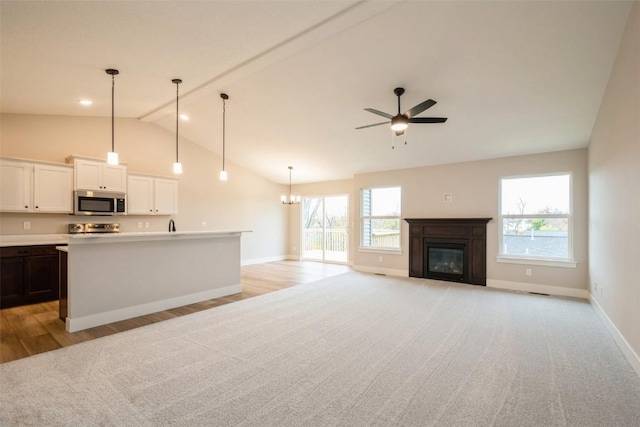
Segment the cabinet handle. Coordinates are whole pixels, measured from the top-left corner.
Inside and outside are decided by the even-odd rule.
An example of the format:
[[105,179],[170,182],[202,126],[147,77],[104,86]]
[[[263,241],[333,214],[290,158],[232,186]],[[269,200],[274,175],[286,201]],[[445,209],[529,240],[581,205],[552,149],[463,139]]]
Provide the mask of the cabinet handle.
[[28,208],[28,205],[25,205],[25,208]]
[[40,206],[35,206],[36,209],[40,208],[38,207]]

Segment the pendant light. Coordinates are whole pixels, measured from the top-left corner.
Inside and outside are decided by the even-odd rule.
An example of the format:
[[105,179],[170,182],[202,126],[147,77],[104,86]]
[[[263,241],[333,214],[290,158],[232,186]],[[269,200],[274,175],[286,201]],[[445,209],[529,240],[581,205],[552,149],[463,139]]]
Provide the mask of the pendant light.
[[228,176],[227,172],[225,168],[225,160],[226,152],[225,154],[226,146],[225,137],[226,113],[226,101],[230,97],[226,94],[221,92],[220,96],[223,102],[223,125],[222,130],[223,128],[222,137],[223,146],[222,161],[222,170],[220,171],[219,178],[222,181],[228,181]]
[[112,141],[111,151],[107,153],[107,163],[113,165],[118,165],[119,163],[118,154],[115,150],[114,139],[114,104],[115,82],[115,75],[119,75],[119,71],[116,69],[109,69],[105,70],[107,74],[112,76],[112,109],[111,113],[112,117],[111,125]]
[[179,127],[179,85],[183,81],[180,79],[173,79],[172,81],[176,86],[176,160],[173,164],[173,174],[182,174],[182,165],[179,161],[178,151]]
[[301,196],[292,195],[291,185],[291,178],[293,166],[288,166],[289,172],[289,199],[284,195],[281,196],[281,200],[282,204],[292,205],[295,204],[299,204],[301,200]]

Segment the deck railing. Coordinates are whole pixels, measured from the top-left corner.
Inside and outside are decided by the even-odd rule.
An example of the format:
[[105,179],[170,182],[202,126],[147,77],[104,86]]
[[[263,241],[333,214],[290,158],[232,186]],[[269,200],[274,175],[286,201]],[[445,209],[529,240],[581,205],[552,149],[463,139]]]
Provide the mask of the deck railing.
[[[329,251],[346,252],[348,247],[348,233],[346,229],[330,229],[325,231],[325,250]],[[382,230],[378,231],[374,230],[371,237],[371,247],[390,248],[399,247],[400,232],[396,231]],[[303,251],[323,250],[323,230],[318,227],[313,229],[306,229],[303,231],[304,235],[304,244]]]

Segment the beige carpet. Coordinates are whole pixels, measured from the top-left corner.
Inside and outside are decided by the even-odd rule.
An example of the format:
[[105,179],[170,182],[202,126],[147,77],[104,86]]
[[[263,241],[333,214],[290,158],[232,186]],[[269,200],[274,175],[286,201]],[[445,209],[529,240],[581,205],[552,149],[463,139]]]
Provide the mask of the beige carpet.
[[640,426],[640,381],[586,301],[496,291],[476,286],[422,280],[383,277],[352,272],[1,365],[0,425],[77,426],[398,426]]

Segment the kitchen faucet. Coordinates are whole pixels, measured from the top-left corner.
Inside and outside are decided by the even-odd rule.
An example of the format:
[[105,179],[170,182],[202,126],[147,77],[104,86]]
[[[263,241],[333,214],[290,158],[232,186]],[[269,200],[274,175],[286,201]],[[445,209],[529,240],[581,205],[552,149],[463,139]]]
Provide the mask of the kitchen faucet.
[[176,231],[175,224],[174,220],[172,218],[169,222],[169,232],[174,232]]

